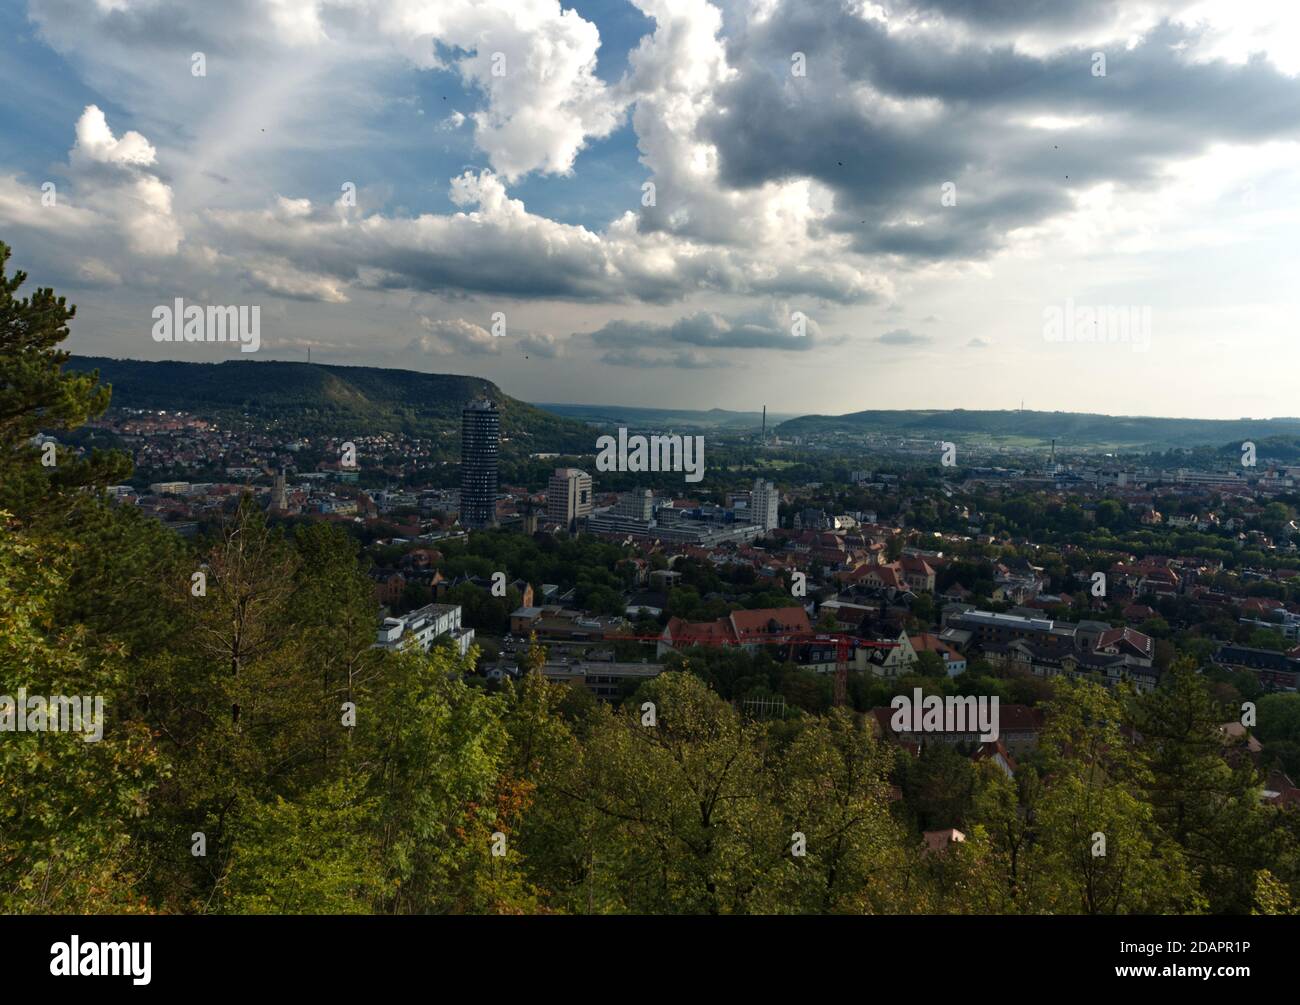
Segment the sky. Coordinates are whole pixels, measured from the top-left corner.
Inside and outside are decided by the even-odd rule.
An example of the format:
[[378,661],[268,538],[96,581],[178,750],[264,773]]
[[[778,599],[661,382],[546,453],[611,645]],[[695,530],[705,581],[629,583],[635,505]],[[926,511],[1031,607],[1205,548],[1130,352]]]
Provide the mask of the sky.
[[[1296,240],[1300,192],[1300,5],[1266,0],[711,0],[181,0],[0,0],[0,235],[33,285],[53,286],[79,307],[67,345],[75,353],[144,359],[282,359],[481,375],[528,401],[833,414],[876,408],[1011,408],[1221,418],[1298,415],[1290,374],[1300,372]],[[154,340],[154,309],[179,297],[189,304],[260,307],[260,346]]]

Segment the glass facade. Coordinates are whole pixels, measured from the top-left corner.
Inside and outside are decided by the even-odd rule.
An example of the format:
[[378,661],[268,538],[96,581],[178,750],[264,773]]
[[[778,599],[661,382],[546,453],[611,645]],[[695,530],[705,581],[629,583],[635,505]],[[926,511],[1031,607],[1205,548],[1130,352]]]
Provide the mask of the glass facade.
[[462,526],[473,529],[494,526],[496,522],[496,503],[498,492],[498,457],[500,438],[500,414],[494,403],[485,398],[472,402],[464,408],[462,415],[462,435],[460,517]]

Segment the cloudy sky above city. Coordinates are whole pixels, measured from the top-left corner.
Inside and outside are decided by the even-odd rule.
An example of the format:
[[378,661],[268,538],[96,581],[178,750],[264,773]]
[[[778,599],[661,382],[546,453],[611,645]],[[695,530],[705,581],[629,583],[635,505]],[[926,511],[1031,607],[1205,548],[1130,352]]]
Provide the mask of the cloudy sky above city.
[[[55,286],[79,306],[69,347],[85,355],[210,360],[241,356],[235,347],[153,341],[151,310],[180,296],[190,303],[261,306],[261,358],[316,361],[483,375],[524,400],[834,413],[870,408],[1026,408],[1205,417],[1297,415],[1289,375],[1300,367],[1294,249],[1300,198],[1300,6],[1267,0],[945,0],[875,3],[822,0],[236,0],[0,0],[0,236],[35,283]],[[1101,344],[1050,338],[1046,318],[1067,306],[1150,309],[1149,338]]]

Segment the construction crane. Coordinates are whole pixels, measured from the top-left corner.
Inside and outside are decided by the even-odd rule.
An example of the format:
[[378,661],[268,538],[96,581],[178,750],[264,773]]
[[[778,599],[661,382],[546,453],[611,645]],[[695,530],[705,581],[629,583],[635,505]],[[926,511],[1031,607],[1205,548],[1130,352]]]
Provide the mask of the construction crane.
[[[836,669],[834,681],[834,706],[847,705],[847,681],[850,650],[858,648],[890,649],[898,647],[898,642],[867,640],[843,633],[825,632],[776,631],[748,633],[739,639],[721,635],[692,637],[673,646],[685,649],[700,646],[746,646],[754,644],[781,645],[832,643],[836,650]],[[661,635],[624,635],[607,637],[607,641],[639,641],[660,643],[665,641]]]

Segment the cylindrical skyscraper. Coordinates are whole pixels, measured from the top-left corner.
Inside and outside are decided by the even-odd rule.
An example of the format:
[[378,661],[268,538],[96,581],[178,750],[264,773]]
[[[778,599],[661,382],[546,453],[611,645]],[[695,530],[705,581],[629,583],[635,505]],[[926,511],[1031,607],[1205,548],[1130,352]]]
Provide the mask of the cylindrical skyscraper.
[[498,491],[498,454],[500,438],[500,414],[493,402],[486,398],[473,401],[463,409],[460,508],[460,522],[465,528],[482,528],[496,525],[496,503]]

